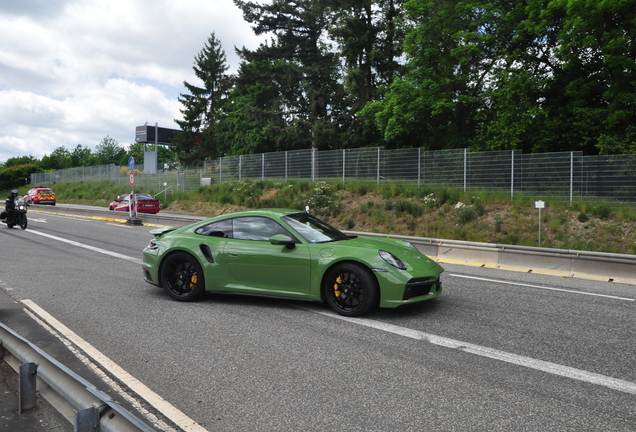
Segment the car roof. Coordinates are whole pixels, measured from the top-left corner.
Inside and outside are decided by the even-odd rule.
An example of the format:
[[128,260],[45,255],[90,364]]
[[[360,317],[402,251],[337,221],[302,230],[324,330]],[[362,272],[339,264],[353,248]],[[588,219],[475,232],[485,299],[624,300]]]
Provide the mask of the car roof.
[[266,209],[262,209],[246,210],[219,215],[215,218],[241,217],[246,216],[262,216],[279,217],[291,214],[300,213],[303,211],[296,209],[274,208],[268,208]]

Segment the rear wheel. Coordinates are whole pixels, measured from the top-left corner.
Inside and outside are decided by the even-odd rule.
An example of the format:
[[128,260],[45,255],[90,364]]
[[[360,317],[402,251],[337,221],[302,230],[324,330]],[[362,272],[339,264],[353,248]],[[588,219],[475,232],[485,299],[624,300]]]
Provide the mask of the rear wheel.
[[173,298],[180,301],[193,301],[199,299],[204,293],[205,289],[203,272],[199,263],[192,255],[184,252],[178,252],[169,256],[161,266],[160,275],[160,280],[167,293]]
[[364,314],[379,304],[379,289],[377,281],[368,269],[360,264],[352,263],[339,264],[329,270],[324,281],[323,290],[325,298],[330,306],[339,314],[345,316],[359,316]]

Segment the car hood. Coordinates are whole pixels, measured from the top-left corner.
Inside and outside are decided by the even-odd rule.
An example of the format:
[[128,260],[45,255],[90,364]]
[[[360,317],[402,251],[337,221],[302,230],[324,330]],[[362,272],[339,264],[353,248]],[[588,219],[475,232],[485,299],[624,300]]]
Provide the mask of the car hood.
[[439,265],[436,262],[422,253],[414,247],[402,240],[386,237],[376,237],[359,236],[346,240],[330,243],[324,243],[325,246],[336,245],[352,248],[359,248],[366,251],[375,250],[383,250],[391,253],[398,257],[404,262],[413,266],[423,266],[431,268]]

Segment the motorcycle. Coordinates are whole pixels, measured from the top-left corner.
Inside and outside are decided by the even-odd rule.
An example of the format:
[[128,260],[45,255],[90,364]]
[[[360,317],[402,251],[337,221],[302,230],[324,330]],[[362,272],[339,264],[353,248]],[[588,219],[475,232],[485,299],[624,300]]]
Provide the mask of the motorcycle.
[[6,212],[2,212],[2,218],[1,222],[6,224],[8,228],[12,228],[15,226],[19,226],[23,230],[27,228],[27,206],[24,201],[23,197],[16,197],[14,203],[13,209],[10,208],[9,199],[6,200],[7,208]]

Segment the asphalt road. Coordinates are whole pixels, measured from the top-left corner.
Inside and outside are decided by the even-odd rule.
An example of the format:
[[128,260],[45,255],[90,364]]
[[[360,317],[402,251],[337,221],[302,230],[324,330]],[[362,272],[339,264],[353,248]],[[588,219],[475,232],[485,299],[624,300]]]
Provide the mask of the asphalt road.
[[363,319],[343,320],[322,305],[292,301],[227,295],[209,295],[199,303],[185,304],[170,300],[166,294],[143,281],[139,263],[141,251],[151,238],[148,226],[130,226],[112,222],[31,212],[27,231],[0,226],[0,286],[13,298],[37,305],[184,415],[208,431],[262,430],[266,431],[636,431],[636,287],[624,285],[447,265],[444,293],[434,301],[396,310],[377,310]]

